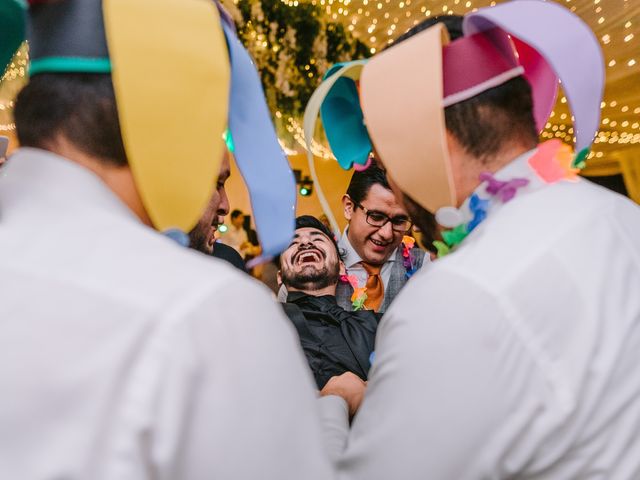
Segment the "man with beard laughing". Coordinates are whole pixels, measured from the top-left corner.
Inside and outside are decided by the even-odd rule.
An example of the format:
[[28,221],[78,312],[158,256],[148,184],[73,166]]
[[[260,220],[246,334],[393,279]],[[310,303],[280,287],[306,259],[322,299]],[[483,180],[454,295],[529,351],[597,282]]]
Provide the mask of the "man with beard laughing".
[[295,234],[291,245],[281,254],[280,277],[288,292],[283,308],[297,329],[302,346],[319,389],[323,388],[331,377],[351,371],[363,380],[367,378],[379,315],[370,310],[347,311],[337,304],[335,295],[341,272],[344,268],[339,254],[338,247],[330,232],[319,220],[311,216],[297,217]]

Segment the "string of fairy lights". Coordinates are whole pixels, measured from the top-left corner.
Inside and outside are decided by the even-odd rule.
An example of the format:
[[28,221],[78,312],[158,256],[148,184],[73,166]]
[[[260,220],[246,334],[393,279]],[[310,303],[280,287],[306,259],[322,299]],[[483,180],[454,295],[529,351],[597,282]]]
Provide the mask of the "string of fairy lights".
[[[600,39],[607,65],[607,87],[605,91],[605,101],[601,103],[602,115],[601,128],[595,139],[590,157],[601,158],[607,150],[640,144],[640,83],[638,79],[640,56],[637,27],[640,23],[640,2],[635,0],[552,0],[565,6],[585,20]],[[369,44],[372,54],[393,43],[394,39],[427,17],[439,15],[464,14],[482,7],[493,6],[498,2],[483,0],[308,0],[313,4],[320,6],[333,20],[342,21],[354,36]],[[541,137],[545,139],[558,138],[568,143],[575,141],[567,99],[561,95]],[[302,2],[287,0],[280,0],[293,8]]]
[[[605,90],[605,101],[601,103],[602,115],[601,128],[595,140],[591,157],[600,158],[604,156],[605,151],[640,144],[640,84],[638,80],[640,56],[637,27],[640,23],[640,0],[551,0],[564,5],[584,19],[594,31],[602,45],[607,66],[607,86]],[[310,3],[318,6],[333,20],[343,23],[352,34],[369,45],[372,54],[391,44],[400,35],[423,19],[434,15],[463,14],[478,8],[495,5],[497,1],[479,0],[279,0],[292,9],[304,3]],[[558,138],[569,143],[573,141],[574,135],[569,108],[565,97],[561,95],[541,137],[545,139]],[[2,79],[2,84],[11,84],[19,86],[24,83],[27,69],[27,54],[17,53]],[[284,115],[279,111],[275,111],[276,120],[301,149],[306,148],[300,119]],[[11,121],[7,121],[13,108],[13,95],[18,87],[0,92],[0,132],[15,130],[15,126]],[[320,158],[331,158],[332,154],[326,146],[318,142],[312,142],[312,152]],[[286,142],[280,141],[288,155],[299,151],[286,147]]]
[[11,121],[15,96],[26,80],[28,59],[26,54],[26,50],[23,48],[18,51],[5,71],[0,82],[0,132],[9,132],[15,130],[15,124]]

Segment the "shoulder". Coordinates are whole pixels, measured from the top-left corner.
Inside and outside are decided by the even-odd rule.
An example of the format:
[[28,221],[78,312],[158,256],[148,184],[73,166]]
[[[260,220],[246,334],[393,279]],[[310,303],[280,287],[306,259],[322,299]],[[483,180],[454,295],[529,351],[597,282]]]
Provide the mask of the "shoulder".
[[623,197],[584,180],[574,183],[562,183],[548,186],[540,190],[516,198],[493,213],[468,236],[457,251],[435,262],[434,266],[463,270],[495,286],[502,285],[506,288],[518,279],[531,275],[532,271],[554,265],[565,270],[578,267],[567,260],[580,251],[584,258],[581,265],[586,265],[606,247],[606,242],[613,242],[618,233],[616,229],[606,225],[612,222],[622,223],[637,222],[640,214],[640,208]]
[[[412,246],[409,250],[412,272],[420,269],[425,261],[425,255],[428,261],[430,257],[425,253],[427,252],[416,246]],[[405,259],[404,255],[405,255],[406,248],[402,242],[395,252],[395,256],[390,258],[388,262],[394,262],[400,265],[404,265]]]
[[284,303],[279,303],[280,306],[285,313],[290,319],[295,316],[302,315],[303,315],[301,310],[297,304],[288,302],[282,302]]
[[485,281],[463,270],[453,267],[443,260],[438,260],[429,268],[419,270],[403,288],[382,318],[377,335],[378,339],[394,338],[398,341],[406,342],[407,352],[428,356],[426,345],[433,342],[433,348],[440,348],[444,345],[449,345],[452,352],[457,352],[456,344],[461,338],[471,343],[477,342],[477,347],[491,349],[495,346],[515,342],[523,350],[520,339],[513,328],[511,315],[513,310],[507,308],[501,291]]
[[499,295],[488,286],[462,271],[458,271],[443,264],[439,261],[429,268],[418,271],[399,293],[382,318],[377,335],[379,341],[389,338],[402,339],[406,344],[407,352],[425,352],[425,345],[430,342],[440,343],[440,347],[445,344],[454,345],[460,335],[464,337],[475,334],[479,343],[487,340],[491,343],[508,334],[509,326]]
[[421,248],[417,245],[416,239],[411,236],[405,236],[396,251],[396,258],[403,258],[407,250],[408,250],[414,263],[418,262],[421,264],[424,258],[426,252]]
[[358,311],[349,312],[351,316],[355,319],[366,329],[374,333],[377,329],[378,324],[383,314],[375,312],[371,310],[360,310]]
[[226,290],[231,286],[249,292],[256,290],[255,282],[228,263],[190,249],[182,247],[160,233],[135,222],[114,222],[110,225],[104,225],[101,235],[93,238],[87,246],[83,245],[88,239],[75,241],[78,258],[82,258],[84,265],[76,275],[79,279],[87,276],[88,271],[94,272],[86,286],[111,298],[114,302],[129,303],[146,312],[174,312],[199,303],[206,297],[219,299],[221,304]]
[[413,247],[411,250],[411,254],[412,256],[415,260],[419,269],[422,264],[423,264],[425,258],[426,252],[420,248],[418,247]]

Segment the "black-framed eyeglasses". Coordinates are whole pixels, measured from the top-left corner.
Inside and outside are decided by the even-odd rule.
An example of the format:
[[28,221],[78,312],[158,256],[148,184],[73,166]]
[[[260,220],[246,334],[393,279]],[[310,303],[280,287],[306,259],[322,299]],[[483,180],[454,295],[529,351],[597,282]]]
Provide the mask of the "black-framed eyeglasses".
[[366,222],[370,225],[380,228],[390,222],[393,231],[401,233],[407,233],[411,228],[413,224],[406,216],[399,216],[391,217],[381,212],[368,209],[361,204],[356,203],[355,206],[362,209],[366,216]]

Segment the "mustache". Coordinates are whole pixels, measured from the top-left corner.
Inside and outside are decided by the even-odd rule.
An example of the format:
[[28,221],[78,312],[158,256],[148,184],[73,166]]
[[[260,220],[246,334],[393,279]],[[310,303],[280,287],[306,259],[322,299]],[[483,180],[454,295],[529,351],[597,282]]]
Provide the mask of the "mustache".
[[215,215],[212,220],[211,222],[211,226],[214,227],[216,227],[222,225],[224,222],[224,215]]

